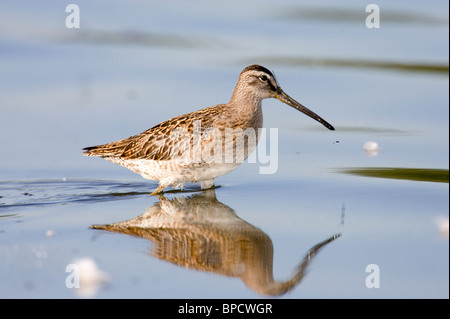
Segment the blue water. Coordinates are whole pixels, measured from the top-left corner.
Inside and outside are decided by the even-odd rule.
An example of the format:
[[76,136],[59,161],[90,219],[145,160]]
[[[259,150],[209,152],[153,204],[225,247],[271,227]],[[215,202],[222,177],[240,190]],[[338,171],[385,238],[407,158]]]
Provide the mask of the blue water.
[[[258,264],[269,268],[275,281],[287,280],[297,271],[310,249],[335,235],[341,235],[320,248],[307,266],[303,278],[279,298],[449,298],[449,236],[441,231],[438,224],[449,217],[449,184],[373,178],[342,174],[341,168],[380,167],[449,169],[448,2],[380,2],[380,29],[367,29],[365,5],[357,1],[316,2],[235,1],[213,5],[205,1],[136,2],[104,1],[80,1],[80,29],[67,29],[64,3],[23,1],[0,3],[0,298],[79,298],[78,289],[66,287],[66,266],[81,258],[91,258],[110,279],[98,285],[89,298],[267,298],[241,274],[244,268],[259,279]],[[332,132],[276,100],[264,100],[264,127],[278,129],[278,169],[275,174],[261,175],[257,164],[247,163],[217,180],[216,199],[204,199],[202,214],[219,214],[215,222],[189,230],[186,225],[177,230],[180,242],[167,239],[170,250],[181,242],[178,262],[157,254],[158,239],[90,228],[134,219],[149,211],[174,205],[181,216],[194,214],[193,206],[201,195],[196,185],[189,185],[185,192],[169,192],[164,199],[148,195],[157,185],[123,168],[100,159],[82,157],[81,148],[128,137],[176,115],[229,100],[240,70],[255,62],[274,70],[285,92],[323,117],[337,128]],[[217,261],[224,258],[217,237],[234,247],[229,238],[239,238],[253,248],[228,250],[237,260],[230,269],[241,275],[232,275]],[[366,288],[367,265],[379,266],[380,288]],[[362,148],[366,141],[376,141],[380,147],[378,155],[369,157]],[[213,229],[226,214],[225,227],[205,234],[205,229]],[[199,264],[210,262],[217,268],[194,267],[195,255]],[[246,254],[259,261],[252,264],[239,259]],[[263,238],[264,245],[253,244],[252,237]],[[217,246],[202,246],[206,239]],[[173,232],[158,234],[171,239]]]

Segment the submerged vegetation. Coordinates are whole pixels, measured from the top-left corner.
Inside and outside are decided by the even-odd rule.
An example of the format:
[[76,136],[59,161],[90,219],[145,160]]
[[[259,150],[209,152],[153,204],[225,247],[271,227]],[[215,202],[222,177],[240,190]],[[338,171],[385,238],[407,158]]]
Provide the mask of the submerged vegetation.
[[366,167],[364,168],[359,168],[345,169],[341,172],[348,174],[358,175],[362,176],[382,178],[397,179],[420,181],[432,182],[449,183],[449,169],[432,169],[410,168],[393,168],[388,167],[384,168],[374,167]]

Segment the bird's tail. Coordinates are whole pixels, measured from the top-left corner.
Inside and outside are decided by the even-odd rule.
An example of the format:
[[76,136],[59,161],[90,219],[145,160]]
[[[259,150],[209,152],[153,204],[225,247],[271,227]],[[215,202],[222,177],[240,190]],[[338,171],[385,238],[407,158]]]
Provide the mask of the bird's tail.
[[126,144],[121,141],[117,141],[119,142],[115,142],[107,144],[87,147],[82,149],[85,156],[109,157],[120,157],[124,150],[127,144]]

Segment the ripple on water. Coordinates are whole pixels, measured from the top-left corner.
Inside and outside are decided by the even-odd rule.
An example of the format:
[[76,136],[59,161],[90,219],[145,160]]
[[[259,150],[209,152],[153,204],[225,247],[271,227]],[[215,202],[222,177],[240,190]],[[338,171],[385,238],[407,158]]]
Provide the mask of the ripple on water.
[[157,186],[147,182],[121,182],[102,180],[36,180],[32,181],[6,181],[0,182],[0,216],[5,216],[1,212],[1,208],[7,208],[46,205],[57,205],[80,202],[96,202],[101,201],[116,200],[121,197],[126,198],[139,195],[148,194]]

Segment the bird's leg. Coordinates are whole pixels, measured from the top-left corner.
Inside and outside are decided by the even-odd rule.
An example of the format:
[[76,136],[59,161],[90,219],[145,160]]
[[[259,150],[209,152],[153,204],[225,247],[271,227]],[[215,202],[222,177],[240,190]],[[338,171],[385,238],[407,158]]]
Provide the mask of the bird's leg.
[[155,195],[162,194],[164,189],[166,188],[166,186],[161,184],[160,183],[156,190],[151,193],[150,195]]

